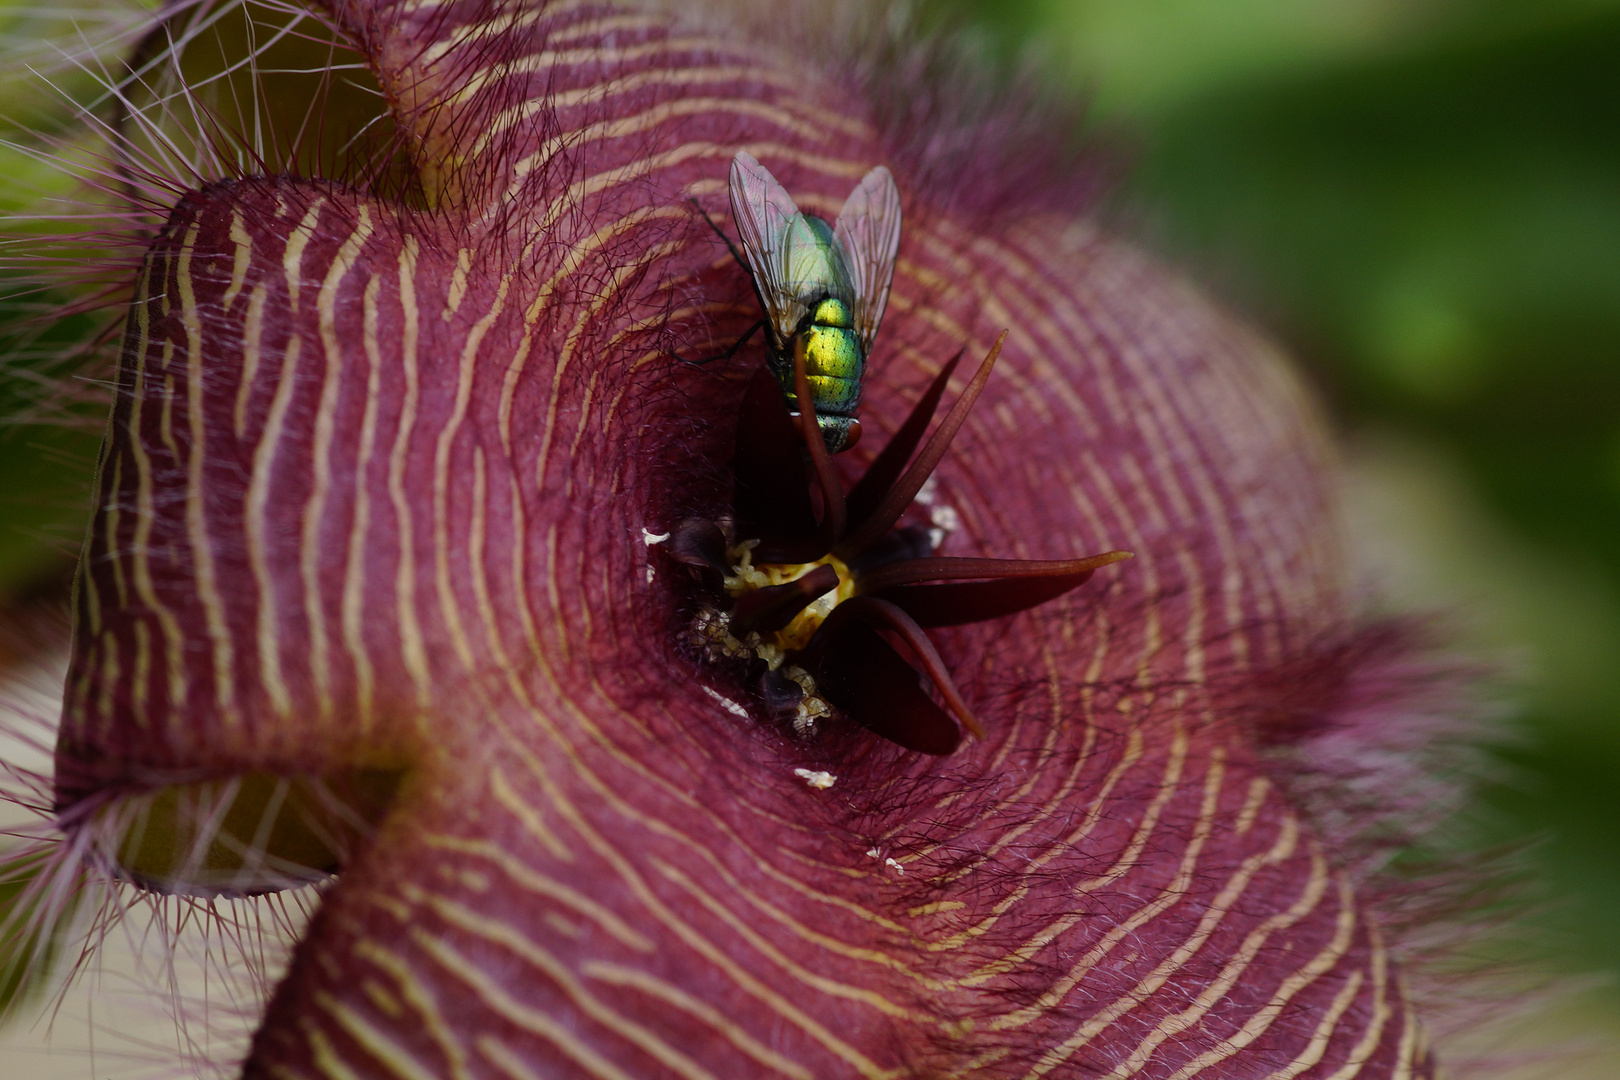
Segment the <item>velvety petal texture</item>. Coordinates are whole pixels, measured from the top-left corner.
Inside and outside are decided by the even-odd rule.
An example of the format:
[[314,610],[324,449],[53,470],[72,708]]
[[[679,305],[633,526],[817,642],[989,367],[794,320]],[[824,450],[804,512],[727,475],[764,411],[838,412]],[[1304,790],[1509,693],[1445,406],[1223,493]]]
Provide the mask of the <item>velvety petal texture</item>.
[[[1279,671],[1311,671],[1288,698],[1331,713],[1346,675],[1329,661],[1348,621],[1324,424],[1271,349],[1131,248],[1070,220],[1017,209],[970,219],[909,175],[854,89],[740,30],[601,3],[341,2],[330,13],[368,56],[411,143],[426,199],[411,205],[335,183],[268,177],[218,183],[182,197],[139,272],[77,596],[75,641],[59,754],[59,805],[240,774],[322,778],[354,819],[328,846],[343,870],[273,1000],[243,1073],[249,1078],[1096,1077],[1381,1080],[1432,1075],[1426,1044],[1372,914],[1262,762],[1253,720],[1269,711]],[[857,476],[958,349],[973,363],[1008,329],[999,363],[913,516],[943,529],[940,556],[1060,560],[1121,548],[1136,555],[1033,611],[929,632],[986,734],[944,758],[908,752],[847,721],[802,737],[768,716],[747,685],[693,643],[706,589],[657,540],[684,518],[725,516],[739,408],[763,351],[698,368],[673,358],[722,348],[759,316],[746,278],[692,205],[728,229],[727,166],[746,148],[809,210],[830,217],[873,165],[892,167],[906,208],[898,268],[861,408],[866,438],[837,464]]]

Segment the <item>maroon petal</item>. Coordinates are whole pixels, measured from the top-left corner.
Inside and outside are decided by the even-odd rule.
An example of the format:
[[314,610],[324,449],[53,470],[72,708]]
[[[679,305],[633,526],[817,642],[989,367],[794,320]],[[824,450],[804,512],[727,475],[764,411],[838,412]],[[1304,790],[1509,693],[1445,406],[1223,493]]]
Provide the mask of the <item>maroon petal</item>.
[[810,562],[820,553],[803,557],[812,546],[817,527],[808,491],[803,481],[803,443],[787,409],[775,379],[762,364],[747,387],[740,409],[733,466],[734,480],[734,504],[738,529],[744,538],[762,540],[754,556],[764,562]]
[[1003,331],[989,351],[974,376],[916,459],[868,517],[839,542],[835,550],[842,556],[846,553],[857,553],[878,540],[894,526],[943,456],[980,394],[1000,353],[1007,331]]
[[910,560],[930,558],[934,549],[930,529],[917,525],[909,525],[892,531],[877,542],[847,560],[846,564],[859,581],[874,569]]
[[[1098,568],[1130,557],[1127,552],[1111,552],[1085,559],[1056,561],[937,558],[908,560],[885,566],[860,578],[861,594],[879,597],[897,605],[923,627],[950,626],[1000,617],[1040,605],[1085,583]],[[950,584],[921,584],[946,581]]]
[[1061,560],[1024,560],[981,558],[935,557],[911,559],[886,565],[860,576],[860,592],[870,595],[898,586],[929,582],[981,579],[1016,579],[1067,576],[1094,571],[1104,566],[1132,557],[1130,552],[1113,551],[1083,559]]
[[958,750],[963,732],[957,720],[936,704],[923,688],[919,674],[869,625],[849,621],[831,635],[817,664],[811,669],[821,693],[863,727],[908,749],[932,755],[949,755]]
[[1078,587],[1092,575],[1089,571],[1081,574],[935,585],[903,586],[883,591],[880,596],[904,610],[918,625],[925,628],[953,626],[1002,617],[1038,606]]
[[811,401],[805,357],[796,352],[794,366],[796,399],[800,404],[798,422],[803,444],[808,452],[815,481],[823,500],[822,519],[818,527],[817,545],[821,550],[803,561],[821,557],[843,535],[846,519],[846,507],[842,486],[833,468],[813,410],[803,405]]
[[806,651],[809,665],[826,664],[823,655],[850,625],[861,624],[882,628],[902,641],[943,698],[947,706],[964,727],[982,739],[985,730],[960,695],[946,667],[930,639],[903,610],[887,600],[870,597],[857,597],[840,604],[828,617]]
[[926,431],[951,376],[964,353],[960,350],[943,367],[908,415],[906,420],[866,471],[847,497],[849,520],[858,528],[879,505],[898,479]]

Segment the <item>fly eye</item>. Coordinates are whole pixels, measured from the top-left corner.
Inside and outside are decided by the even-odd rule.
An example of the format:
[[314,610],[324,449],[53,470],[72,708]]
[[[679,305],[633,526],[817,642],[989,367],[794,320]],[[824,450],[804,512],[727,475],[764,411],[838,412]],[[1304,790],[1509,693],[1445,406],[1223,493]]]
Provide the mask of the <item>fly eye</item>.
[[851,417],[848,421],[848,426],[842,448],[845,452],[852,448],[859,442],[861,435],[861,426],[858,419]]

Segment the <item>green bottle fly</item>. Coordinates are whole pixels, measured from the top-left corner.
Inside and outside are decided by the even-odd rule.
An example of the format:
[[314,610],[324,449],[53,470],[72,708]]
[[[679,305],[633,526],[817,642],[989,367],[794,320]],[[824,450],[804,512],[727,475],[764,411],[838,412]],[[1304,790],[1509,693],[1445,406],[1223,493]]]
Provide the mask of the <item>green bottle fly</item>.
[[800,407],[794,385],[795,361],[803,359],[817,422],[828,451],[833,454],[853,446],[861,433],[857,413],[866,363],[887,302],[899,240],[901,214],[898,193],[889,170],[880,166],[869,172],[846,201],[835,225],[801,211],[775,178],[751,155],[741,151],[732,162],[729,195],[751,278],[765,315],[770,367],[795,415]]

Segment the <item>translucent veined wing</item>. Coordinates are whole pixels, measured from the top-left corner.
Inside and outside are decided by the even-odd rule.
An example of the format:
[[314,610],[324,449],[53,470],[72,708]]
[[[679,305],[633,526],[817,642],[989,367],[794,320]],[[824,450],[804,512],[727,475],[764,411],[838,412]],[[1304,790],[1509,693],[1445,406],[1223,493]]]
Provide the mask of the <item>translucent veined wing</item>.
[[818,217],[801,214],[790,224],[784,245],[782,286],[785,292],[807,301],[827,296],[841,298],[853,308],[856,300],[855,287],[850,275],[840,241],[836,238],[832,226]]
[[837,219],[834,233],[845,252],[845,259],[855,292],[854,313],[855,327],[868,353],[882,320],[891,286],[901,227],[901,206],[896,186],[889,169],[879,166],[868,172],[846,201]]
[[730,202],[744,252],[767,316],[779,342],[785,342],[793,333],[808,308],[798,290],[791,285],[788,276],[792,235],[802,224],[802,216],[790,195],[751,154],[743,150],[734,157],[730,172]]

